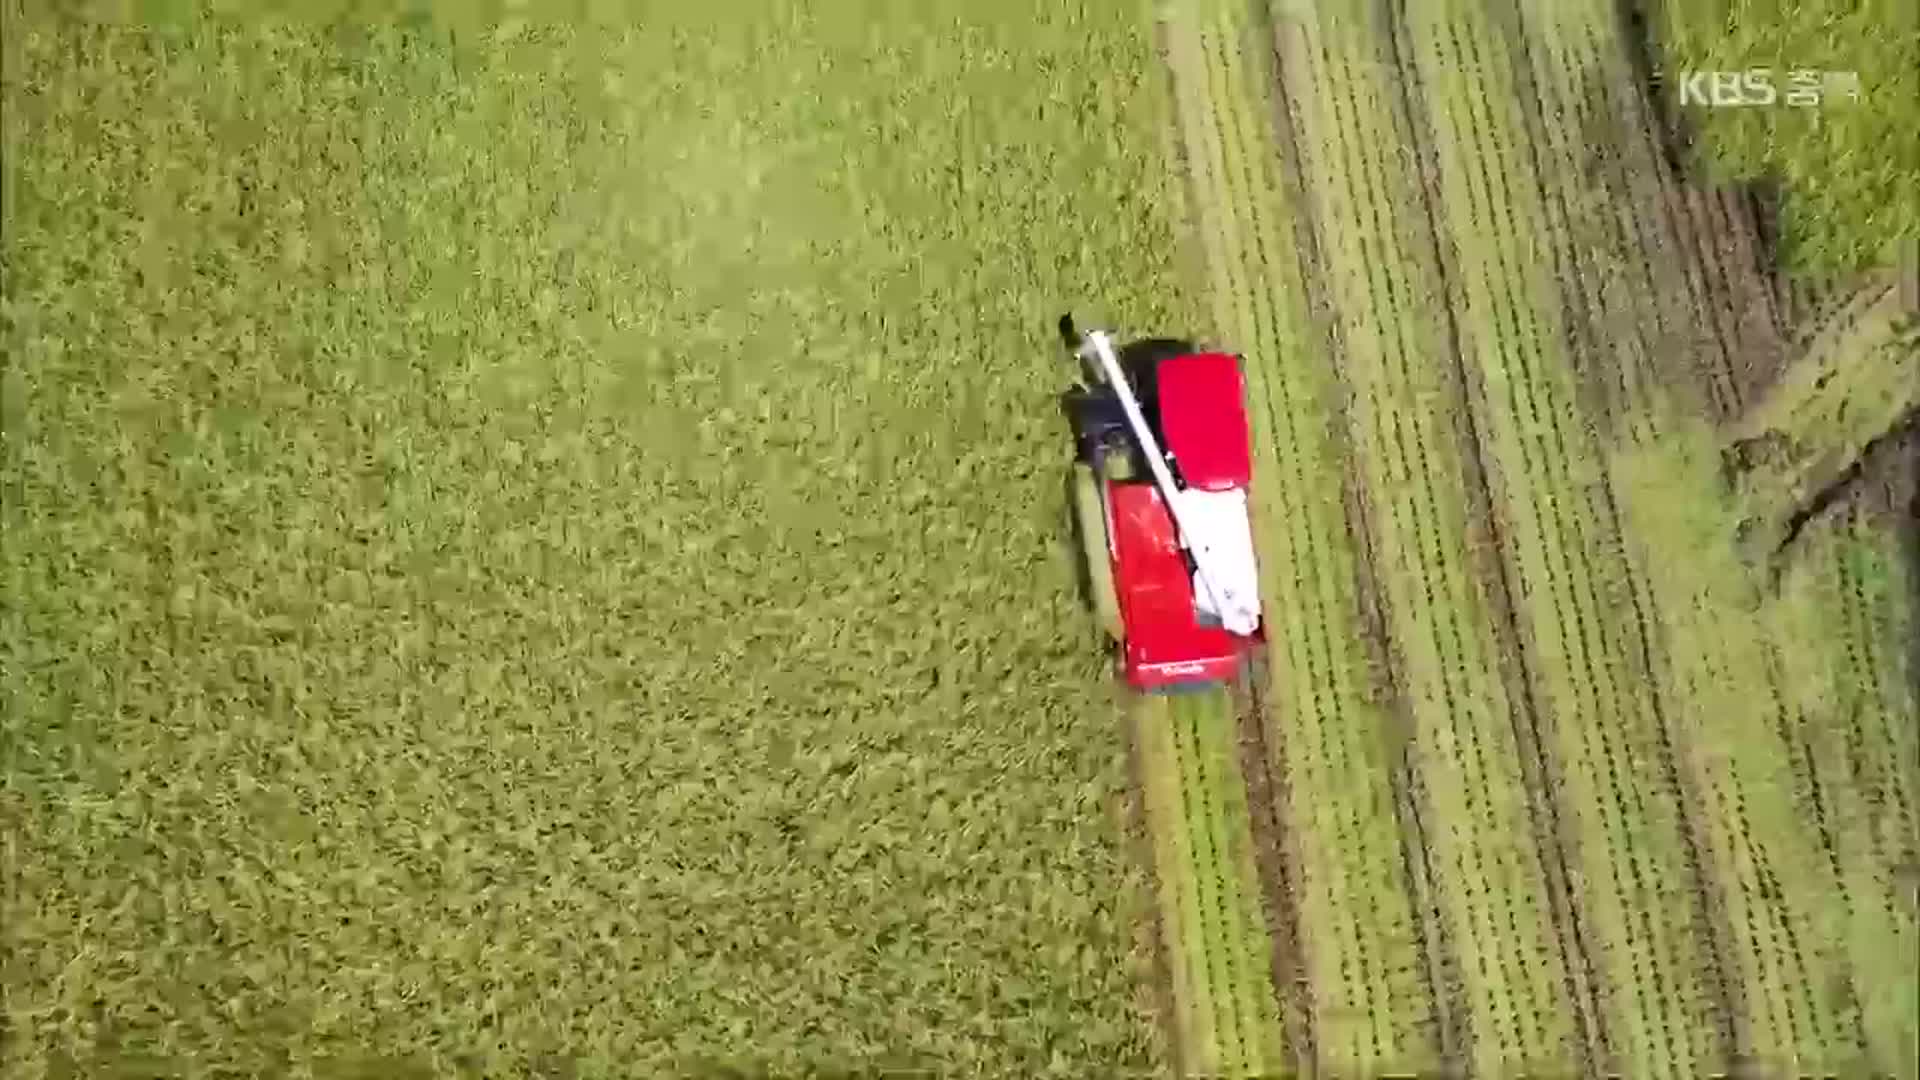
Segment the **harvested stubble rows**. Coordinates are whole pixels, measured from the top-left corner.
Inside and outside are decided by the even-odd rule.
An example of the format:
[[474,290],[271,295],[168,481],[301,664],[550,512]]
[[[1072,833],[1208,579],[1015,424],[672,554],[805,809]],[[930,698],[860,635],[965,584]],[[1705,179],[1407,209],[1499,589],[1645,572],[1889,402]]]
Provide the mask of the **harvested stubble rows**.
[[5,9],[4,590],[0,591],[1,1073],[149,1071],[407,1076],[467,1067],[501,1075],[936,1068],[963,1073],[1086,1075],[1153,1057],[1131,970],[1126,862],[1109,815],[1127,776],[1091,637],[1076,639],[1058,509],[1051,317],[1096,288],[1116,324],[1170,325],[1149,42],[1133,12],[1112,6],[935,0],[896,18],[780,3],[748,21],[698,3],[653,5],[645,28],[502,26],[452,42],[439,30],[234,20],[152,32]]
[[1778,591],[1737,559],[1716,454],[1776,384],[1792,384],[1790,328],[1746,199],[1672,171],[1612,5],[1597,2],[1397,5],[1194,3],[1177,6],[1160,25],[1178,123],[1189,239],[1209,284],[1213,332],[1251,357],[1274,673],[1265,715],[1270,784],[1281,806],[1280,857],[1263,864],[1270,925],[1284,943],[1273,970],[1291,1065],[1361,1071],[1451,1063],[1488,1076],[1526,1068],[1693,1076],[1749,1060],[1794,1069],[1913,1071],[1916,914],[1908,876],[1915,857],[1915,697],[1896,644],[1914,632],[1901,538],[1851,501],[1822,521]]
[[1170,1026],[1175,1035],[1175,1069],[1186,1074],[1273,1075],[1285,1066],[1270,967],[1272,959],[1257,875],[1246,785],[1242,775],[1233,705],[1226,695],[1217,693],[1143,700],[1130,705],[1145,828],[1153,861],[1161,935],[1171,947],[1164,959]]

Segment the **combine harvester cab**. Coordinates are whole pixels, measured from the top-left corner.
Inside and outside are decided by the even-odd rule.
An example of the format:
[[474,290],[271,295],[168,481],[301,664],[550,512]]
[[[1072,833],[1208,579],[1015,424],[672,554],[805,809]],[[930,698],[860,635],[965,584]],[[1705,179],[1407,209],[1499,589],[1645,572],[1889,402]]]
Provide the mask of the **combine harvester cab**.
[[[1203,689],[1237,678],[1250,646],[1264,639],[1249,511],[1250,437],[1240,359],[1228,353],[1199,353],[1172,341],[1154,341],[1124,365],[1104,333],[1094,331],[1076,350],[1101,378],[1067,395],[1079,453],[1075,468],[1075,507],[1095,607],[1117,645],[1119,667],[1128,685],[1141,692]],[[1115,457],[1133,467],[1118,479],[1109,465]]]

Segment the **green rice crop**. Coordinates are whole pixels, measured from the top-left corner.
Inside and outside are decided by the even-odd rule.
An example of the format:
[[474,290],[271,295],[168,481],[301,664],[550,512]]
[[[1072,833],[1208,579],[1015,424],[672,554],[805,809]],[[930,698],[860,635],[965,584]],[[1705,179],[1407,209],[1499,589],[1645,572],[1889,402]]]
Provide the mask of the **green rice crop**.
[[1,1071],[400,1076],[466,1070],[504,1075],[906,1068],[1075,1076],[1149,1061],[1152,1041],[1135,1002],[1127,863],[1107,810],[1126,778],[1104,664],[1073,604],[1059,501],[1065,434],[1052,401],[1066,374],[1049,327],[1061,310],[1159,330],[1171,261],[1151,182],[1158,161],[1145,30],[1124,5],[935,2],[895,16],[776,3],[748,21],[698,3],[651,5],[641,26],[325,24],[210,18],[147,31],[10,8],[5,35],[4,588],[0,589]]

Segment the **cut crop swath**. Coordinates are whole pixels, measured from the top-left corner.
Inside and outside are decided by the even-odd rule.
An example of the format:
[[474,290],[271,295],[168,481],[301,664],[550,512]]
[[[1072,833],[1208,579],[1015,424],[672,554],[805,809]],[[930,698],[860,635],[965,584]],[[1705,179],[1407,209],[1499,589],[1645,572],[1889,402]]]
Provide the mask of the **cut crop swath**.
[[1596,1068],[1610,1060],[1689,1071],[1688,1062],[1713,1061],[1711,976],[1695,927],[1685,831],[1673,812],[1678,796],[1660,758],[1666,739],[1658,703],[1635,670],[1638,627],[1611,599],[1628,591],[1628,568],[1618,559],[1617,525],[1573,365],[1588,344],[1562,320],[1561,312],[1577,307],[1584,281],[1568,256],[1570,215],[1556,179],[1568,163],[1520,99],[1550,94],[1556,73],[1532,64],[1521,24],[1462,17],[1431,28],[1431,51],[1418,60],[1439,169],[1443,253],[1451,259],[1465,380],[1473,392],[1478,440],[1486,462],[1491,510],[1501,526],[1498,572],[1509,584],[1529,678],[1531,742],[1542,809],[1568,833],[1567,917],[1597,998]]
[[1412,358],[1445,351],[1443,288],[1425,251],[1420,178],[1405,167],[1413,159],[1395,119],[1401,105],[1380,64],[1394,54],[1383,27],[1367,18],[1325,14],[1284,80],[1301,102],[1299,140],[1316,154],[1306,187],[1321,234],[1319,273],[1329,292],[1339,367],[1351,389],[1347,419],[1361,489],[1372,509],[1363,511],[1398,690],[1403,696],[1413,761],[1425,794],[1435,907],[1428,935],[1449,941],[1462,1004],[1454,1050],[1487,1070],[1570,1060],[1577,1051],[1564,957],[1555,946],[1542,837],[1528,819],[1526,779],[1511,717],[1523,704],[1503,669],[1509,647],[1471,548],[1490,532],[1473,511],[1467,466],[1476,449],[1459,422],[1464,397],[1445,365]]
[[1342,436],[1328,420],[1338,382],[1313,324],[1301,280],[1302,243],[1311,232],[1283,188],[1287,149],[1276,136],[1283,111],[1268,64],[1276,28],[1235,4],[1180,5],[1162,26],[1170,63],[1193,242],[1208,275],[1216,335],[1246,355],[1255,426],[1257,533],[1263,557],[1265,607],[1274,621],[1271,678],[1263,721],[1291,835],[1283,838],[1296,871],[1291,884],[1302,987],[1283,989],[1296,1056],[1310,1053],[1326,1066],[1365,1070],[1431,1063],[1437,1055],[1426,1025],[1431,1009],[1417,932],[1401,875],[1400,840],[1391,814],[1393,755],[1371,731],[1379,714],[1369,703],[1372,687],[1355,593],[1356,565],[1342,500]]
[[1276,1072],[1283,1064],[1282,1034],[1270,976],[1271,951],[1255,873],[1244,783],[1233,748],[1236,736],[1229,700],[1222,693],[1139,700],[1132,705],[1137,745],[1141,748],[1143,793],[1161,893],[1160,909],[1175,998],[1176,1038],[1183,1069],[1212,1075],[1257,1076]]

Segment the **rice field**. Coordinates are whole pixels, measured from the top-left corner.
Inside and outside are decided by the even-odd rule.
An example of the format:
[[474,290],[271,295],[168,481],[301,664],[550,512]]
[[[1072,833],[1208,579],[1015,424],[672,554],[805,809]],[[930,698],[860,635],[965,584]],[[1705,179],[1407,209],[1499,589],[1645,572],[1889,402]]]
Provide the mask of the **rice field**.
[[649,1075],[908,1069],[1072,1076],[1155,1061],[1134,931],[1146,895],[1121,840],[1126,745],[1092,632],[1077,621],[1058,505],[1055,320],[1068,305],[1127,326],[1174,323],[1171,236],[1158,208],[1160,132],[1148,34],[1131,12],[1097,5],[926,4],[897,19],[786,4],[759,21],[688,3],[639,25],[436,26],[217,18],[152,30],[11,8],[6,18],[4,584],[0,591],[0,966],[5,972],[0,1074],[107,1075]]
[[[1907,219],[1884,175],[1808,188],[1811,150],[1789,168],[1789,239],[1741,177],[1779,150],[1744,119],[1708,118],[1700,155],[1674,153],[1675,116],[1647,67],[1732,57],[1704,3],[1638,13],[1598,0],[1352,5],[1311,0],[1019,3],[660,5],[542,18],[195,15],[143,27],[10,0],[4,37],[0,273],[0,1071],[9,1075],[596,1076],[907,1072],[1009,1075],[1913,1075],[1920,1020],[1920,462],[1913,425],[1920,262],[1850,273]],[[1233,686],[1168,698],[1123,695],[1079,604],[1060,482],[1070,449],[1054,397],[1071,376],[1053,329],[1063,311],[1126,336],[1176,334],[1242,353],[1248,373],[1267,642]],[[1872,142],[1882,113],[1835,120],[1829,149]],[[1904,38],[1858,61],[1885,71]]]

